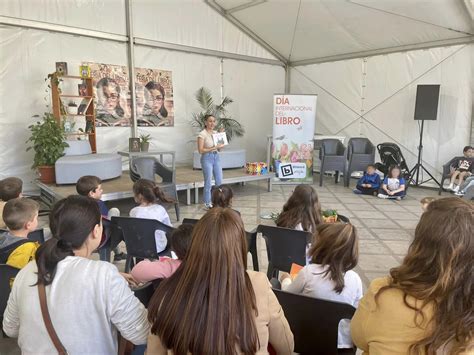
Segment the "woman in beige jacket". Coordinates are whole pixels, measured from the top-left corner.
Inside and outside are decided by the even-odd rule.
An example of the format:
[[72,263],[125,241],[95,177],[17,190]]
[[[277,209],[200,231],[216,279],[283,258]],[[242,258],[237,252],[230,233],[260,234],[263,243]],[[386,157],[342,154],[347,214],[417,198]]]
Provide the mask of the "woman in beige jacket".
[[293,336],[286,319],[265,275],[261,273],[246,271],[247,247],[244,227],[241,219],[236,212],[228,208],[216,208],[209,211],[194,227],[191,247],[180,268],[168,279],[162,283],[153,297],[149,306],[149,320],[152,325],[151,333],[148,339],[147,354],[173,354],[178,355],[193,354],[266,354],[269,343],[278,354],[291,354],[294,346]]
[[458,198],[454,197],[436,200],[430,204],[417,226],[414,239],[402,264],[390,271],[390,277],[375,279],[362,299],[351,323],[351,332],[354,343],[367,355],[444,354],[474,354],[473,322],[474,318],[473,300],[474,284],[474,205]]

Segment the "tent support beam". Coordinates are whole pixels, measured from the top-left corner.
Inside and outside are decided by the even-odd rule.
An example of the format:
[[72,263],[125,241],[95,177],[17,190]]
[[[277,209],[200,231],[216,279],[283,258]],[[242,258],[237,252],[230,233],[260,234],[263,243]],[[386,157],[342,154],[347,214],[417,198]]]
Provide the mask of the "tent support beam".
[[135,37],[135,44],[149,47],[158,48],[189,53],[228,59],[240,60],[244,61],[260,63],[273,65],[284,66],[284,64],[277,60],[250,56],[233,53],[214,50],[171,43],[159,41],[140,38]]
[[288,63],[292,67],[330,62],[352,59],[381,55],[400,52],[404,52],[414,50],[427,49],[431,48],[474,43],[474,36],[462,36],[464,37],[429,42],[416,44],[399,46],[380,49],[343,54],[318,58],[295,61]]
[[52,32],[99,39],[121,42],[127,42],[129,38],[125,35],[116,34],[105,32],[63,25],[31,20],[22,19],[14,17],[2,16],[0,14],[0,25],[40,30]]
[[286,67],[285,65],[285,94],[289,94],[291,89],[290,82],[291,84],[291,67],[287,65]]
[[245,3],[234,7],[227,10],[225,10],[228,14],[243,10],[248,8],[251,7],[259,5],[267,1],[268,0],[256,0],[249,3]]
[[131,135],[132,139],[137,137],[136,95],[135,78],[136,80],[135,71],[134,53],[133,32],[133,27],[132,0],[125,0],[126,20],[126,26],[128,39],[127,48],[128,59],[129,79],[129,85],[131,96],[131,112],[132,118]]
[[[91,30],[75,27],[30,20],[26,20],[18,18],[3,16],[0,15],[0,25],[37,30],[83,37],[112,41],[122,43],[129,43],[129,36]],[[224,58],[244,61],[271,65],[284,66],[285,64],[278,60],[244,55],[240,54],[189,46],[145,39],[134,37],[134,44],[151,47],[204,55],[220,58]]]
[[237,19],[231,14],[229,13],[213,0],[204,0],[204,2],[226,19],[264,48],[277,58],[285,65],[287,64],[288,60],[281,54],[246,26],[244,25]]

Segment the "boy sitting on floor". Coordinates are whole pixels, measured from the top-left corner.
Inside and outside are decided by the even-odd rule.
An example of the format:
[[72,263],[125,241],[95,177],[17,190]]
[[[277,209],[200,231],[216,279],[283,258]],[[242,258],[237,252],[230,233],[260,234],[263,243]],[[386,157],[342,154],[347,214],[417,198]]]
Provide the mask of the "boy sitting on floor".
[[[472,172],[474,166],[473,161],[474,160],[473,155],[474,150],[471,146],[466,146],[463,150],[464,157],[458,159],[457,163],[453,166],[455,170],[452,174],[450,184],[448,190],[455,192],[455,193],[459,191],[460,187],[463,183],[464,178],[471,176]],[[454,186],[456,179],[459,179],[458,184],[455,188]]]
[[2,229],[7,228],[2,217],[3,210],[5,205],[8,201],[18,197],[22,197],[22,190],[23,184],[22,180],[16,177],[9,177],[0,181],[0,228]]
[[0,263],[9,265],[20,269],[27,265],[34,257],[39,244],[35,241],[31,241],[27,239],[28,234],[36,229],[38,225],[38,216],[39,206],[37,202],[26,198],[16,198],[7,202],[3,211],[3,218],[9,230],[0,230]]
[[381,181],[380,176],[376,172],[376,168],[373,164],[369,164],[365,173],[359,180],[353,192],[357,194],[361,194],[377,196],[378,191],[380,187]]
[[[109,210],[104,201],[101,200],[103,192],[102,185],[101,187],[102,182],[100,178],[96,176],[89,176],[88,175],[80,177],[76,184],[76,190],[79,195],[86,196],[92,198],[97,201],[102,218],[109,220],[114,216],[120,216],[120,211],[116,208],[112,208]],[[114,261],[126,260],[126,254],[120,251],[118,246],[113,250],[114,254]]]

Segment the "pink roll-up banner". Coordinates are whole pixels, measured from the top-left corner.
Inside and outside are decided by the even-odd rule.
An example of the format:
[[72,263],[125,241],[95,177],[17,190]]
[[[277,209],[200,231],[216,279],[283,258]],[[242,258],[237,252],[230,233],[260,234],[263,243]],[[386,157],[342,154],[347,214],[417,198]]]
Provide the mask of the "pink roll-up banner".
[[275,94],[273,98],[273,129],[272,162],[277,180],[282,181],[295,183],[302,182],[313,182],[313,143],[315,128],[317,95],[295,95]]

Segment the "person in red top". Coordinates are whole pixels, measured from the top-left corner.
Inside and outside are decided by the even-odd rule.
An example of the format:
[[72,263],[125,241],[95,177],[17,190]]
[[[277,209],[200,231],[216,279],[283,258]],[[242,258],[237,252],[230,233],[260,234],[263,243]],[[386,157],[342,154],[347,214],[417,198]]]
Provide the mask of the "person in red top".
[[169,277],[176,271],[181,264],[181,260],[185,257],[191,244],[193,225],[189,224],[182,224],[172,233],[171,240],[171,249],[176,255],[178,259],[163,257],[156,261],[144,260],[140,262],[132,269],[131,274],[134,279],[138,282],[141,283]]

